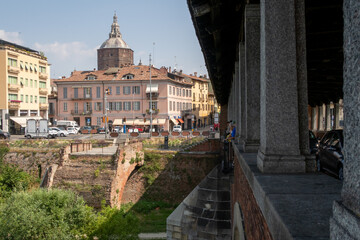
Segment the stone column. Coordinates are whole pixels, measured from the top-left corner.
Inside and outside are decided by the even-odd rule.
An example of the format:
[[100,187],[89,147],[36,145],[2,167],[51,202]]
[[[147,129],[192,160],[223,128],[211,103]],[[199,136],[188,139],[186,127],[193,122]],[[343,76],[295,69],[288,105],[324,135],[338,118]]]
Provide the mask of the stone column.
[[225,131],[227,126],[227,121],[228,117],[227,119],[228,113],[228,105],[226,104],[222,104],[221,107],[221,112],[219,117],[220,129],[219,128],[220,132],[220,137],[224,136]]
[[244,134],[243,147],[244,152],[257,152],[260,144],[260,5],[251,4],[246,6],[245,11],[245,78],[244,82],[245,94],[244,100],[245,104],[245,115],[244,117],[246,130]]
[[239,96],[239,101],[238,105],[239,105],[240,118],[239,137],[239,141],[241,148],[242,148],[244,141],[246,138],[246,121],[245,116],[246,118],[245,99],[245,46],[243,42],[242,42],[240,43],[239,44],[239,91],[240,89]]
[[359,149],[360,135],[359,123],[360,121],[360,113],[358,110],[360,107],[360,101],[359,103],[360,93],[358,90],[360,87],[359,75],[360,77],[360,68],[358,67],[358,59],[360,55],[360,45],[358,44],[360,40],[360,1],[344,0],[344,5],[343,9],[344,13],[344,80],[343,88],[344,94],[344,119],[345,123],[344,132],[344,178],[342,192],[342,201],[334,201],[333,210],[333,215],[330,221],[330,238],[334,240],[347,239],[360,239],[360,170],[359,163],[360,147]]
[[306,109],[303,110],[302,96],[297,92],[303,90],[300,81],[303,80],[300,75],[298,67],[298,49],[297,44],[299,39],[297,29],[297,18],[296,4],[295,0],[280,0],[276,1],[262,0],[260,4],[261,14],[260,63],[261,67],[260,88],[260,147],[258,152],[257,165],[261,172],[267,172],[277,173],[286,172],[305,172],[306,168],[305,162],[305,158],[301,153],[300,147],[302,147],[302,128],[300,125],[301,118]]

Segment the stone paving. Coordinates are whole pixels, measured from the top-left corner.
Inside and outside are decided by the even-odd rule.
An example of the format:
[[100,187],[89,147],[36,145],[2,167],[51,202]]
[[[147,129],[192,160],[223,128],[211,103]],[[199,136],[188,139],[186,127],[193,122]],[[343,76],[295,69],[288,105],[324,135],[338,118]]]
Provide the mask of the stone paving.
[[166,239],[166,233],[164,232],[162,233],[141,233],[137,236],[142,240],[155,239]]

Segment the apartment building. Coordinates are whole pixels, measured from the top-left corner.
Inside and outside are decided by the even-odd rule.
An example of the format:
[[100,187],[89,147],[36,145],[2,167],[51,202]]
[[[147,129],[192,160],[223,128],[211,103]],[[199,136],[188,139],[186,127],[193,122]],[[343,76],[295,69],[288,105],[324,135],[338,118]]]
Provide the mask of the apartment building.
[[[151,75],[149,66],[140,65],[124,66],[121,68],[110,68],[106,70],[80,71],[74,71],[69,78],[58,79],[53,82],[57,85],[57,104],[58,120],[76,120],[80,126],[90,125],[95,125],[104,126],[103,117],[107,114],[110,124],[145,127],[150,125],[150,111],[152,111],[153,124],[157,130],[172,130],[173,125],[182,123],[181,111],[186,108],[191,108],[191,93],[192,83],[183,79],[173,79],[168,76],[168,72],[165,67],[159,68],[151,67]],[[126,123],[122,121],[126,118]]]
[[0,120],[0,128],[11,133],[21,133],[26,125],[26,119],[31,118],[48,118],[48,101],[47,96],[50,89],[49,79],[50,73],[50,66],[47,61],[47,58],[37,51],[8,41],[0,40]]

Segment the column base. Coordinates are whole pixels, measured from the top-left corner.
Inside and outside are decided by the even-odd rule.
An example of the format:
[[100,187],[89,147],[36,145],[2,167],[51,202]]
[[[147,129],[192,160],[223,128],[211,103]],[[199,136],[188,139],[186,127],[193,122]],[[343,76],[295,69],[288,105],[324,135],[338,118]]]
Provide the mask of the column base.
[[360,240],[360,217],[347,208],[340,202],[334,200],[333,207],[333,215],[330,219],[330,239],[335,240],[344,240],[342,239],[351,240]]
[[316,172],[317,170],[316,161],[316,157],[313,153],[313,155],[305,155],[306,172]]
[[254,153],[258,152],[260,144],[260,143],[261,142],[257,141],[246,140],[242,142],[242,148],[244,152],[253,153]]
[[266,155],[259,150],[258,152],[257,159],[257,166],[261,172],[270,173],[303,173],[307,170],[306,169],[305,157],[301,155]]

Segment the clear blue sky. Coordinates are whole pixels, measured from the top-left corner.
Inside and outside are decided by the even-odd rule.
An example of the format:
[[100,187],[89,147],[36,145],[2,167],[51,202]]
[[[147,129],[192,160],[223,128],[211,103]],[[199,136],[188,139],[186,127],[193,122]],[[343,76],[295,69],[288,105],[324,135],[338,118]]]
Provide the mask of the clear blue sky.
[[149,64],[149,54],[154,52],[154,61],[155,67],[165,66],[174,68],[176,63],[178,70],[182,69],[187,74],[195,72],[202,74],[207,72],[202,54],[191,19],[187,5],[186,0],[105,0],[101,1],[91,0],[63,0],[59,1],[47,0],[20,1],[5,1],[1,3],[0,26],[0,38],[9,41],[17,43],[45,53],[51,66],[51,77],[69,76],[72,70],[89,70],[97,67],[97,54],[96,50],[108,37],[115,10],[124,41],[134,50],[134,63],[138,64],[140,57],[143,64]]

